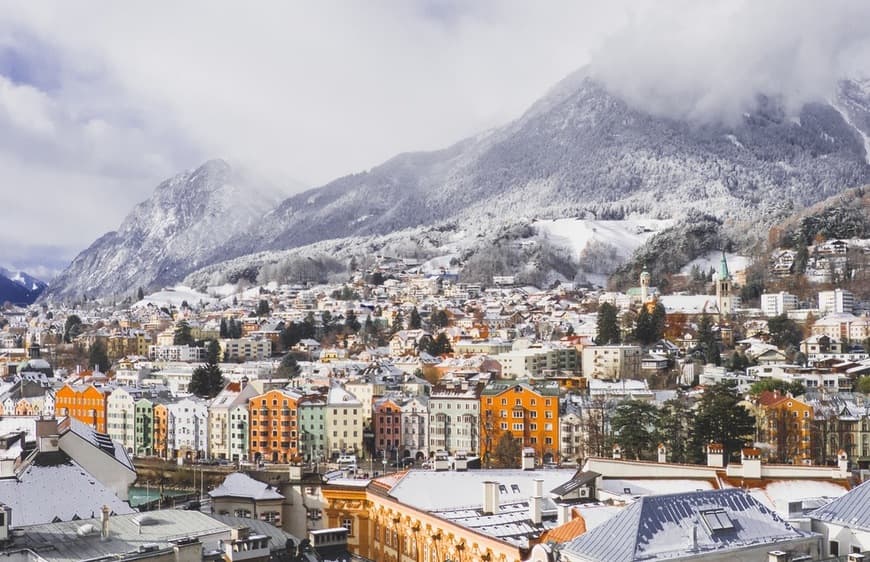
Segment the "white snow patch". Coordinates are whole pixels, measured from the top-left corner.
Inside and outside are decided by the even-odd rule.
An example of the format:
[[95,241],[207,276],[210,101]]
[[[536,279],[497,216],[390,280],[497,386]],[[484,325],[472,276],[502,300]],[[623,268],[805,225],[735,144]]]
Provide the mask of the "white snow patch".
[[591,241],[599,241],[609,243],[615,247],[620,257],[627,258],[639,247],[645,243],[653,234],[672,225],[673,220],[648,219],[604,220],[571,219],[543,220],[535,223],[541,235],[549,239],[554,244],[571,249],[578,258]]
[[839,112],[844,121],[860,135],[863,141],[865,152],[865,159],[868,164],[870,164],[870,137],[861,129],[854,124],[848,114],[849,113],[832,101],[829,101],[830,105]]
[[132,305],[135,307],[141,307],[150,304],[160,307],[166,307],[171,306],[180,307],[185,300],[190,306],[194,306],[201,301],[208,303],[212,303],[215,299],[206,294],[197,291],[190,287],[179,285],[174,287],[166,288],[160,291],[147,295],[140,301]]
[[[681,273],[688,275],[696,264],[702,272],[707,272],[712,268],[717,272],[721,261],[721,251],[713,250],[704,255],[697,258],[682,268]],[[751,258],[732,253],[726,253],[726,257],[728,268],[731,273],[739,272],[745,270],[750,264]]]
[[739,148],[744,149],[745,147],[737,138],[734,134],[728,134],[724,136],[734,145]]

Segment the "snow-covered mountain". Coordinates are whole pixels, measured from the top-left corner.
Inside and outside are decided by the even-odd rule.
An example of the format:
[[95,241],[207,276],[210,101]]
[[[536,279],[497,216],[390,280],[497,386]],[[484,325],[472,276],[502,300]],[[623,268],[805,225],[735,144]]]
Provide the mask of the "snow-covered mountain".
[[249,235],[281,199],[274,189],[248,179],[221,160],[212,160],[195,169],[183,172],[157,186],[151,198],[135,207],[116,231],[105,234],[74,259],[70,266],[55,279],[46,295],[56,298],[86,295],[128,295],[140,287],[147,289],[174,283],[195,269],[255,250]]
[[[311,245],[332,252],[365,254],[367,250],[355,246],[393,247],[414,238],[428,238],[430,245],[456,245],[454,232],[472,232],[475,238],[495,239],[515,225],[530,224],[533,220],[578,217],[597,220],[636,217],[677,221],[703,213],[715,216],[732,238],[766,235],[763,227],[794,211],[851,187],[870,183],[870,82],[844,81],[835,100],[805,105],[798,115],[787,115],[777,100],[759,96],[757,108],[734,124],[693,123],[647,114],[631,107],[580,71],[564,80],[513,123],[438,151],[401,154],[369,171],[345,177],[285,199],[274,211],[224,208],[225,213],[247,218],[248,229],[224,228],[219,220],[182,221],[190,204],[179,187],[195,181],[186,173],[157,188],[168,193],[161,206],[149,201],[132,212],[118,233],[109,233],[81,255],[53,285],[60,294],[101,293],[172,282],[207,265],[210,278],[221,272],[215,263],[254,251],[274,252]],[[270,261],[269,253],[231,262],[257,268]],[[459,258],[469,258],[476,248],[464,245]],[[229,198],[242,205],[257,198]],[[198,214],[213,218],[211,213],[201,208]],[[538,253],[531,259],[548,261]],[[458,249],[445,246],[444,254]]]
[[19,305],[24,305],[33,303],[43,292],[48,287],[46,283],[24,272],[12,272],[0,267],[0,303],[8,302]]

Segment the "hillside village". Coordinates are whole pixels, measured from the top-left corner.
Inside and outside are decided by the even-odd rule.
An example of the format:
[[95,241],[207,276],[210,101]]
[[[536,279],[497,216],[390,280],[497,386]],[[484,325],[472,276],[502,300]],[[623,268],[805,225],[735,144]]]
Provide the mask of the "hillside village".
[[[686,278],[703,292],[664,294],[646,269],[625,293],[562,283],[545,290],[516,284],[512,276],[496,276],[490,285],[462,283],[453,274],[421,274],[416,260],[379,258],[375,266],[334,284],[225,287],[209,295],[182,286],[147,295],[142,291],[119,306],[96,300],[61,306],[4,307],[0,337],[0,422],[24,425],[57,419],[52,435],[76,430],[107,446],[131,468],[140,461],[239,470],[209,492],[211,512],[260,519],[300,538],[323,529],[347,528],[342,546],[372,560],[429,560],[382,529],[373,506],[384,492],[395,505],[378,507],[408,518],[404,509],[434,511],[416,492],[393,493],[394,489],[432,486],[428,479],[456,475],[457,485],[488,489],[485,478],[501,479],[502,508],[530,526],[478,529],[459,497],[436,504],[454,556],[469,544],[462,533],[471,530],[496,539],[468,560],[521,559],[587,560],[595,548],[593,527],[634,509],[645,510],[645,496],[666,491],[691,504],[692,494],[734,487],[752,492],[740,501],[773,520],[795,518],[794,506],[850,494],[870,470],[870,300],[824,281],[811,302],[785,291],[760,294],[756,304],[740,302],[747,271],[732,271],[725,253],[700,285],[697,267]],[[784,540],[812,557],[838,553],[840,546],[812,547],[812,535],[781,521]],[[254,476],[285,472],[290,467],[289,490],[259,493]],[[299,513],[290,500],[293,482],[306,483],[310,506]],[[848,251],[848,242],[834,240],[813,253],[834,259]],[[241,495],[268,506],[219,508],[223,498]],[[785,252],[768,264],[770,276],[790,276]],[[37,524],[70,517],[48,510]],[[555,494],[544,497],[535,475],[540,475]],[[773,493],[779,482],[793,480],[793,487]],[[136,511],[124,503],[111,516]],[[484,494],[483,520],[494,492]],[[83,513],[101,509],[87,502]]]

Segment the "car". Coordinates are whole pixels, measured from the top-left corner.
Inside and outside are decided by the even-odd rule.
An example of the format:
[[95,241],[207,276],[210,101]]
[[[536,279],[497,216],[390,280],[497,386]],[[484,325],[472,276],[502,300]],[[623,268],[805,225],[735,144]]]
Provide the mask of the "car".
[[398,467],[407,468],[415,464],[415,459],[408,457],[396,462],[391,463],[391,467],[398,468]]

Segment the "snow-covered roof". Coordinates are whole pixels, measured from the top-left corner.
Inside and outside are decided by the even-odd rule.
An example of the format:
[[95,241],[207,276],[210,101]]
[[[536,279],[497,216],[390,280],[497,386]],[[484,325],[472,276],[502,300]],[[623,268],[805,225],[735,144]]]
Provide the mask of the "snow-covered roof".
[[359,407],[363,405],[355,396],[340,386],[334,386],[330,388],[328,395],[327,402],[329,406],[333,406],[337,405],[350,407],[357,406]]
[[75,517],[84,518],[98,515],[103,505],[109,506],[111,512],[119,514],[134,513],[133,509],[112,491],[103,485],[64,452],[58,451],[37,454],[32,463],[16,477],[0,479],[0,501],[12,509],[12,521],[16,527],[51,522],[56,518],[68,522]]
[[701,553],[721,553],[753,546],[774,548],[777,543],[799,539],[815,540],[813,534],[795,528],[743,490],[729,489],[643,497],[609,520],[567,544],[563,551],[588,561],[654,561],[697,556]]
[[213,490],[208,492],[209,496],[213,498],[231,497],[242,498],[249,498],[255,501],[276,500],[283,500],[284,496],[267,484],[254,479],[247,475],[242,473],[232,473],[225,478],[222,484]]
[[480,507],[483,503],[483,481],[494,481],[504,486],[504,490],[500,490],[499,501],[504,504],[519,501],[527,501],[532,494],[534,479],[543,479],[543,490],[551,490],[571,479],[575,471],[571,469],[537,470],[524,471],[517,469],[492,469],[494,470],[458,472],[452,471],[439,472],[423,470],[410,470],[390,491],[390,495],[406,505],[429,511],[454,509],[462,507]]
[[839,524],[852,529],[870,531],[870,482],[865,482],[837,499],[811,513],[810,517],[815,520],[819,520]]

